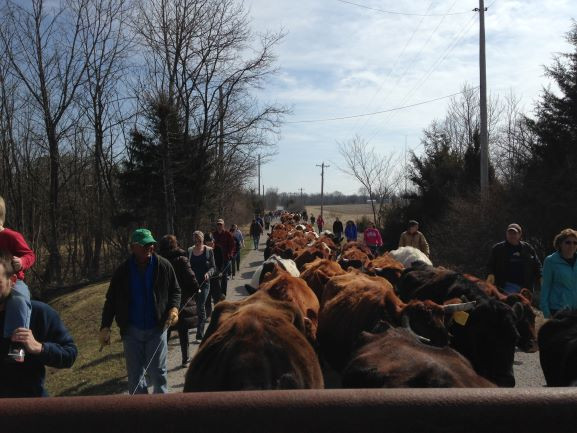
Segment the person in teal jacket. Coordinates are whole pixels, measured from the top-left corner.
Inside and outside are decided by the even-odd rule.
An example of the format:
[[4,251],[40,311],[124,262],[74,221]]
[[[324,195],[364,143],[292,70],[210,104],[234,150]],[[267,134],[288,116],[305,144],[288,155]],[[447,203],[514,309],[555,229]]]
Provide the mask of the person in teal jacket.
[[556,252],[548,256],[544,262],[540,303],[540,307],[544,314],[545,318],[551,317],[558,311],[564,309],[577,309],[577,268],[576,264],[577,254],[577,231],[572,229],[564,229],[554,238],[554,245]]

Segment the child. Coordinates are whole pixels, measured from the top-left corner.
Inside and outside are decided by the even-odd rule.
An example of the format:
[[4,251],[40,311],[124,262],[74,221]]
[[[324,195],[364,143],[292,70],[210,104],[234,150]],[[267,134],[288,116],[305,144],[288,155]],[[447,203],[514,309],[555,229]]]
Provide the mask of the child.
[[[30,293],[28,287],[24,282],[24,272],[34,264],[35,260],[35,255],[19,232],[4,228],[6,213],[5,203],[4,199],[0,195],[0,250],[12,256],[13,258],[12,263],[17,273],[17,279],[11,295],[6,301],[4,328],[2,338],[10,338],[16,329],[21,328],[29,328],[30,322],[31,308]],[[23,362],[25,357],[24,347],[18,343],[12,343],[9,350],[8,356],[10,360],[17,362]]]

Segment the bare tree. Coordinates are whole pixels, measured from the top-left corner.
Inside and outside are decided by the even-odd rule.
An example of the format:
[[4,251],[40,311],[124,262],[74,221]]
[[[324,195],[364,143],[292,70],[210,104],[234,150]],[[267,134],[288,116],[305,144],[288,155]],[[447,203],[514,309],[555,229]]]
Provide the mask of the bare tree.
[[87,216],[91,221],[93,229],[90,238],[86,239],[84,251],[86,266],[92,276],[98,275],[105,232],[106,216],[116,209],[113,183],[115,159],[116,153],[113,145],[120,134],[120,128],[126,127],[126,122],[130,117],[130,111],[126,109],[127,96],[126,94],[127,84],[123,78],[128,71],[128,57],[131,53],[133,35],[127,32],[130,13],[131,2],[124,0],[88,0],[84,7],[76,11],[81,14],[82,24],[81,45],[84,58],[87,64],[86,77],[78,99],[78,103],[90,126],[91,132],[88,144],[91,148],[93,163],[92,182],[95,186],[95,199],[89,204],[93,211]]
[[48,146],[50,164],[49,197],[49,226],[46,234],[48,251],[50,256],[45,275],[45,281],[61,281],[61,253],[59,247],[60,209],[60,148],[61,142],[74,122],[73,104],[77,91],[85,78],[87,59],[82,55],[81,34],[83,27],[83,11],[86,6],[87,0],[76,1],[74,9],[63,4],[58,7],[52,5],[46,6],[43,0],[32,0],[30,6],[22,6],[12,1],[6,0],[2,8],[2,22],[0,26],[0,42],[4,49],[12,70],[29,93],[43,125],[44,138]]
[[[283,35],[279,33],[268,33],[256,38],[251,32],[249,19],[242,3],[231,0],[149,0],[140,2],[134,25],[147,63],[142,81],[149,88],[148,99],[155,100],[161,97],[178,111],[179,120],[182,124],[182,136],[193,138],[186,141],[197,148],[198,155],[206,155],[204,163],[210,168],[211,177],[199,182],[199,192],[190,198],[199,206],[213,205],[215,213],[223,213],[231,191],[246,182],[247,175],[255,166],[257,153],[265,154],[271,143],[271,137],[278,133],[281,118],[288,110],[273,104],[260,104],[251,95],[251,91],[259,88],[274,70],[274,48]],[[162,135],[158,137],[162,148],[164,197],[166,210],[166,232],[175,231],[176,197],[174,178],[178,169],[190,169],[185,165],[173,161],[174,145],[172,136]],[[206,203],[206,189],[219,192],[210,203]]]
[[356,179],[362,186],[369,198],[372,208],[374,220],[377,226],[382,226],[384,212],[387,201],[391,199],[400,183],[402,173],[395,172],[396,160],[394,154],[385,155],[381,155],[375,151],[374,147],[370,147],[368,143],[359,136],[356,136],[349,141],[338,144],[340,154],[345,162],[345,166],[338,169],[344,173]]

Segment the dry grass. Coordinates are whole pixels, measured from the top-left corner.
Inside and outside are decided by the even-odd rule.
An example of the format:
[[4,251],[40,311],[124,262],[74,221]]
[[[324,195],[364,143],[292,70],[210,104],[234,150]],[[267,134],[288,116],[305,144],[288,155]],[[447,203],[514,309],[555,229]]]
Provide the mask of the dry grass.
[[[370,204],[350,204],[346,205],[325,205],[323,210],[324,218],[327,229],[332,229],[332,224],[337,216],[339,217],[343,224],[348,220],[359,221],[364,215],[372,221],[373,217],[372,208]],[[311,212],[316,218],[320,213],[320,206],[306,206],[307,213],[308,213],[310,219]]]
[[[78,357],[72,369],[48,369],[46,384],[49,394],[53,396],[102,395],[126,393],[128,388],[122,342],[116,324],[112,328],[112,345],[105,347],[101,353],[98,338],[102,310],[109,282],[95,284],[58,297],[49,303],[58,312],[63,322],[70,332],[78,348]],[[249,236],[245,236],[245,247],[241,252],[241,261],[250,250],[252,243]]]
[[109,284],[106,282],[85,287],[74,292],[60,296],[51,302],[51,306],[56,309],[73,337],[78,347],[78,357],[72,369],[48,369],[47,376],[47,388],[50,395],[57,396],[119,394],[127,391],[127,383],[122,345],[118,329],[114,325],[112,329],[112,344],[99,352],[98,336],[102,309],[106,292]]

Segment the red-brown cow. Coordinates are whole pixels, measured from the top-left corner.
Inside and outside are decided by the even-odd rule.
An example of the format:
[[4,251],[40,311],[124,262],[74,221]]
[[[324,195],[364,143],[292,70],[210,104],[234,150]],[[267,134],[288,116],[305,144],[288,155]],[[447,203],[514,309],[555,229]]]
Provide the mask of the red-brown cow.
[[[371,331],[380,320],[385,320],[391,323],[399,322],[401,311],[405,306],[395,294],[393,288],[385,278],[368,276],[357,271],[334,277],[329,280],[325,292],[327,296],[323,304],[319,318],[318,339],[321,352],[329,363],[335,370],[340,371],[346,364],[350,358],[357,338],[364,331]],[[331,293],[327,294],[330,285],[333,289]]]
[[300,277],[306,281],[316,295],[320,302],[325,287],[330,278],[338,275],[342,275],[346,273],[337,263],[331,260],[317,258],[312,262],[308,263],[303,266],[303,271],[300,276]]
[[302,389],[311,388],[318,389],[324,387],[322,375],[316,354],[304,335],[304,325],[301,313],[292,303],[273,300],[264,292],[259,292],[243,301],[234,303],[224,301],[219,303],[215,308],[207,334],[191,363],[186,375],[184,392],[226,391],[268,389]]
[[316,342],[318,324],[319,308],[319,302],[316,296],[312,290],[302,278],[292,276],[277,264],[275,264],[273,271],[265,275],[262,282],[259,287],[259,291],[267,293],[272,298],[281,301],[291,302],[300,310],[305,322],[306,335],[312,343]]
[[393,328],[386,324],[381,324],[380,334],[375,334],[364,332],[359,339],[360,347],[355,354],[343,373],[343,385],[347,388],[419,388],[474,387],[484,388],[495,387],[492,383],[477,374],[467,359],[451,348],[445,347],[441,348],[429,346],[421,343],[407,329]]

